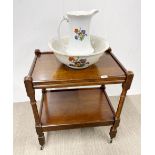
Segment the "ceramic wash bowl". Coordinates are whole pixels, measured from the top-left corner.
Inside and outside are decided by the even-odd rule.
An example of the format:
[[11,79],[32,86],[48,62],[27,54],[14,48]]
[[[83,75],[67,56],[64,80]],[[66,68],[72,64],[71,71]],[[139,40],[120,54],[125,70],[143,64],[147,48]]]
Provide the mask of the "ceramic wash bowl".
[[48,44],[50,49],[53,51],[57,59],[62,63],[66,65],[71,68],[77,69],[81,69],[89,67],[91,65],[96,63],[103,54],[109,47],[109,46],[108,42],[103,39],[103,38],[96,36],[91,35],[90,38],[92,47],[94,48],[94,52],[88,55],[81,55],[83,56],[75,55],[68,55],[66,51],[68,43],[69,43],[69,37],[64,37],[59,40],[58,39],[54,39],[50,40]]

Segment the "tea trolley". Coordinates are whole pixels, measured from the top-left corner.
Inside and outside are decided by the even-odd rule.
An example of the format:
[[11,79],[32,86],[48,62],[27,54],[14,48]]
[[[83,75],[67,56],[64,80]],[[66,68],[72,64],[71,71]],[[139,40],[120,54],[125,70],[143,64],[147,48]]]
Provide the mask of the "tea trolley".
[[[133,71],[127,71],[115,56],[110,48],[103,54],[103,55],[97,63],[85,69],[79,70],[72,69],[62,64],[56,59],[55,55],[51,51],[47,52],[42,52],[38,49],[35,50],[35,56],[32,65],[28,74],[24,79],[25,86],[27,94],[30,100],[30,102],[33,112],[35,123],[36,132],[38,136],[39,143],[42,150],[45,142],[44,132],[55,130],[59,130],[66,129],[87,127],[104,126],[112,126],[109,133],[112,143],[112,139],[116,136],[117,131],[120,121],[120,117],[123,106],[127,91],[128,91],[131,85],[133,77]],[[107,84],[122,84],[122,90],[119,101],[116,111],[114,109],[109,99],[105,89]],[[36,88],[42,90],[42,95],[40,108],[38,109],[36,102],[35,96],[35,92]],[[100,85],[100,87],[81,88],[76,86],[94,86],[96,85]],[[72,87],[77,87],[76,89]]]

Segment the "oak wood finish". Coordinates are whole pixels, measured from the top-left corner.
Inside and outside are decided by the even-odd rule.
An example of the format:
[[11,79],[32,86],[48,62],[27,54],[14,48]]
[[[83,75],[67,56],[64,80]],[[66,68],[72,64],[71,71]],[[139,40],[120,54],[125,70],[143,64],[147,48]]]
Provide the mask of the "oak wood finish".
[[[133,77],[133,73],[131,71],[127,71],[111,51],[111,49],[107,50],[96,64],[82,70],[78,70],[72,69],[60,63],[56,58],[52,52],[42,52],[41,53],[39,49],[35,49],[35,56],[29,72],[24,81],[27,95],[30,99],[30,103],[32,107],[35,123],[36,130],[41,148],[44,146],[45,142],[44,132],[48,131],[64,129],[73,128],[93,126],[108,125],[112,125],[110,131],[111,143],[117,132],[117,127],[119,126],[121,113],[126,95],[128,89],[130,89]],[[122,84],[122,91],[116,112],[113,108],[111,103],[105,90],[105,84]],[[35,98],[35,89],[42,89],[42,94],[41,105],[39,111],[38,111]],[[101,88],[97,88],[83,89],[79,88],[77,89],[65,90],[65,87],[80,86],[95,85],[97,84],[101,85]],[[61,88],[61,90],[54,90],[48,91],[47,88]]]

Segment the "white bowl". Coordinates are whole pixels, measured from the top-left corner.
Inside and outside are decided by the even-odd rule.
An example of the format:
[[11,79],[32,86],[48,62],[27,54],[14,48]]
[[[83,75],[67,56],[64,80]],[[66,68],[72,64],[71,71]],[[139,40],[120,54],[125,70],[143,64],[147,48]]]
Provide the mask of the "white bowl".
[[59,40],[55,38],[55,39],[50,40],[48,44],[51,50],[52,50],[59,61],[64,64],[71,68],[77,69],[81,69],[86,68],[91,65],[96,63],[103,54],[109,47],[109,43],[102,38],[100,37],[91,35],[91,42],[92,46],[94,49],[94,53],[87,55],[83,56],[75,55],[69,55],[66,53],[66,49],[69,41],[69,37],[64,37]]

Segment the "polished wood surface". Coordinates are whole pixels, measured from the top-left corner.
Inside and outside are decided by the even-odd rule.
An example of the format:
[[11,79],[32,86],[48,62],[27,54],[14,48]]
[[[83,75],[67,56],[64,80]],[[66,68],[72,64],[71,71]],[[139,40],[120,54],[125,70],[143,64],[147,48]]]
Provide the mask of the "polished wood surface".
[[48,91],[44,94],[44,98],[42,110],[41,119],[42,126],[44,131],[49,130],[53,130],[71,128],[83,127],[90,126],[109,125],[114,123],[114,115],[113,110],[107,99],[107,96],[105,95],[105,91],[99,88],[98,89],[94,88],[92,89],[77,89],[67,90],[51,91],[53,92]]
[[[30,70],[28,74],[24,79],[25,89],[26,87],[27,96],[29,97],[34,117],[35,123],[36,132],[38,136],[39,143],[42,150],[45,143],[45,139],[44,132],[47,131],[72,128],[92,126],[107,125],[112,125],[109,133],[111,138],[111,142],[116,135],[117,131],[120,121],[120,117],[123,107],[125,99],[127,92],[130,88],[132,81],[134,75],[132,71],[127,71],[111,51],[111,49],[107,50],[96,64],[89,67],[85,69],[79,70],[75,70],[68,67],[62,64],[57,60],[52,52],[41,52],[37,49],[35,52],[35,57],[31,66]],[[117,84],[122,83],[122,90],[118,104],[117,110],[115,112],[105,91],[105,84]],[[42,97],[40,109],[38,112],[35,96],[35,89],[42,89]],[[73,90],[63,90],[66,88],[64,87],[95,85],[97,84],[102,86],[99,88],[81,89],[81,87],[78,87],[78,89]],[[57,90],[47,91],[47,88],[58,88],[59,86],[61,90]]]
[[54,85],[56,88],[56,84],[63,84],[68,86],[71,82],[72,85],[72,83],[76,84],[77,83],[82,82],[82,85],[94,84],[98,84],[103,81],[108,82],[109,80],[113,82],[116,80],[116,83],[121,83],[126,80],[125,79],[126,77],[125,72],[120,66],[118,62],[114,58],[111,54],[111,52],[105,52],[98,62],[95,64],[85,69],[78,70],[72,69],[66,66],[58,61],[55,56],[52,52],[48,52],[46,53],[42,53],[38,54],[36,62],[33,68],[32,76],[34,85],[37,89],[37,85],[41,84],[47,85],[50,83]]

